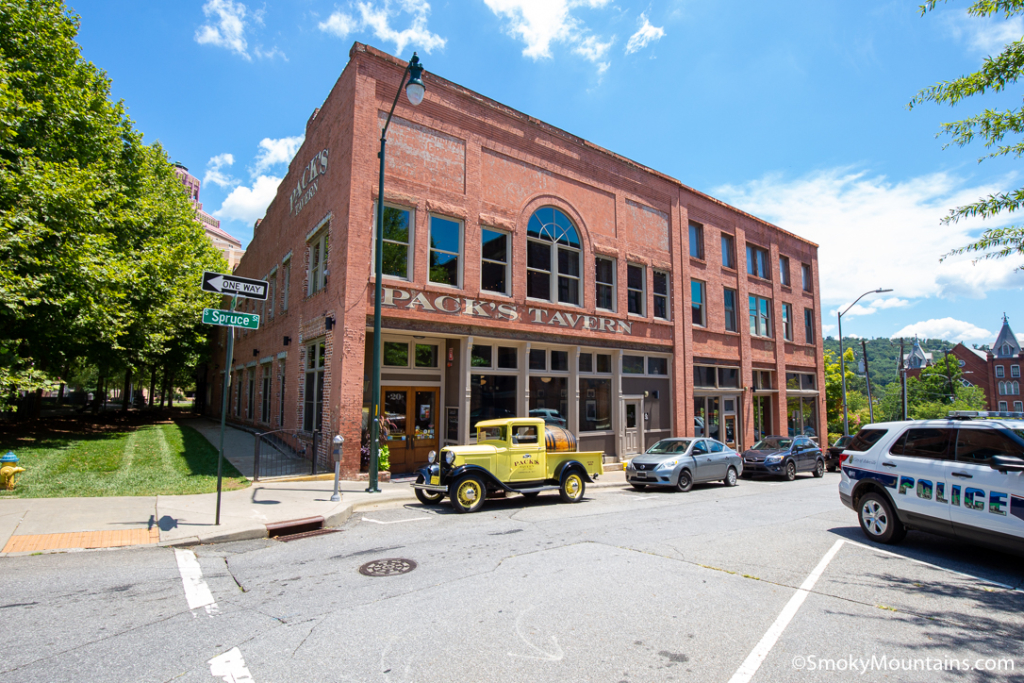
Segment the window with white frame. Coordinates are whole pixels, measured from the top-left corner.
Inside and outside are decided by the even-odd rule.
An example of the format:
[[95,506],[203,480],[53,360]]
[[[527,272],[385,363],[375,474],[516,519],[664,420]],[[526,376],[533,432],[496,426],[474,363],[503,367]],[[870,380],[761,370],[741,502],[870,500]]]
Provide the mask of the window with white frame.
[[1013,378],[1020,378],[1020,365],[1013,365],[1009,368],[1011,369],[1010,376]]
[[998,404],[998,410],[1001,412],[1006,412],[1008,409],[1007,405],[1008,405],[1006,401],[999,401]]
[[785,286],[790,286],[791,283],[790,278],[790,261],[788,257],[780,255],[779,259],[780,273],[780,283]]
[[995,368],[995,377],[1000,378],[1005,377],[1005,368],[1001,365],[997,365]]
[[782,303],[782,318],[784,338],[788,341],[794,341],[793,318],[793,312],[792,305],[788,303]]
[[691,305],[692,317],[691,321],[694,326],[704,327],[706,323],[705,288],[705,283],[698,280],[691,280]]
[[309,257],[308,283],[307,296],[311,296],[324,288],[327,276],[329,223],[323,227],[308,243]]
[[768,337],[772,337],[771,322],[771,311],[772,301],[770,299],[749,295],[749,303],[750,334],[753,336]]
[[413,213],[407,209],[385,205],[383,211],[383,224],[382,237],[383,241],[382,258],[382,275],[405,279],[412,279],[412,252],[414,228]]
[[562,211],[553,207],[544,207],[535,212],[527,224],[527,296],[531,298],[579,306],[581,302],[581,265],[582,251],[578,233],[571,221]]
[[670,319],[669,275],[666,271],[653,270],[653,295],[654,317],[666,320]]
[[1014,411],[1017,412],[1024,412],[1024,402],[1018,401],[1014,401]]
[[307,432],[321,431],[322,425],[323,392],[325,359],[325,342],[321,340],[306,345],[306,354],[303,411],[303,429]]
[[736,309],[738,297],[737,293],[734,289],[724,288],[723,301],[724,317],[725,331],[738,332],[737,319],[737,313]]
[[645,315],[645,305],[646,299],[645,288],[646,280],[644,266],[633,264],[627,264],[627,283],[628,313],[643,316]]
[[439,366],[439,357],[438,344],[430,342],[421,342],[411,343],[407,340],[389,340],[385,338],[382,344],[382,365],[386,367],[432,369]]
[[506,295],[511,294],[509,271],[510,238],[508,233],[490,228],[483,228],[481,239],[481,289],[487,291]]
[[615,288],[615,261],[611,258],[596,256],[595,264],[596,307],[605,310],[614,311],[616,303]]
[[436,216],[430,216],[430,249],[428,278],[429,282],[461,287],[462,223],[453,219]]

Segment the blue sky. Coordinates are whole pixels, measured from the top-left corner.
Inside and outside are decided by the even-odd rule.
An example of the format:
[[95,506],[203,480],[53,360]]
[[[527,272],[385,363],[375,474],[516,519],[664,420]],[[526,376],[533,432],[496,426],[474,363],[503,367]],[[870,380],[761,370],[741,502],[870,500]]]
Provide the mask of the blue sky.
[[406,60],[417,50],[428,74],[432,72],[666,174],[820,244],[820,264],[825,334],[835,334],[835,313],[867,289],[893,288],[893,294],[866,299],[844,316],[844,332],[867,337],[917,334],[973,343],[992,343],[1005,310],[1018,332],[1024,333],[1024,307],[1019,305],[1024,276],[1013,261],[938,260],[986,227],[1010,224],[1009,218],[944,226],[939,221],[952,207],[1023,184],[1019,161],[997,159],[978,164],[983,147],[947,148],[935,137],[942,122],[964,118],[986,107],[1020,105],[1004,93],[951,108],[924,104],[908,111],[907,103],[920,88],[976,70],[983,58],[1024,35],[1021,19],[986,21],[966,16],[966,2],[951,2],[922,17],[916,1],[847,3],[795,0],[770,3],[677,1],[644,4],[609,0],[467,0],[460,2],[277,0],[200,0],[164,3],[117,0],[84,0],[70,5],[82,20],[79,38],[85,57],[106,71],[147,142],[157,141],[201,179],[203,208],[222,219],[222,227],[247,243],[299,143],[308,116],[322,102],[345,65],[353,41],[365,42]]

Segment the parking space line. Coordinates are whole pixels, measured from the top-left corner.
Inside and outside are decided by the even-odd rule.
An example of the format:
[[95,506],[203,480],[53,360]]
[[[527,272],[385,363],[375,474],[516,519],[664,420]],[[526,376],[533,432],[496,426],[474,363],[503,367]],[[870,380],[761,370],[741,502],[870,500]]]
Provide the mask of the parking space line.
[[178,567],[183,583],[184,590],[190,611],[203,607],[208,615],[213,616],[219,611],[218,607],[207,584],[203,578],[201,568],[195,554],[192,550],[176,548],[175,553]]
[[785,606],[778,617],[731,678],[728,683],[748,683],[759,668],[812,589],[831,561],[845,541],[840,538],[829,550]]
[[236,647],[208,661],[212,675],[220,678],[226,683],[252,683],[254,680],[246,666],[240,649]]
[[906,560],[935,569],[995,586],[1008,590],[1019,592],[1024,592],[1020,589],[1006,584],[986,579],[962,572],[950,569],[931,563],[913,558],[872,546],[852,541],[845,541],[854,546],[874,551],[878,553]]
[[407,519],[388,521],[381,521],[362,516],[362,521],[366,522],[370,522],[378,524],[390,524],[410,522],[423,521],[427,521],[431,518],[427,517]]

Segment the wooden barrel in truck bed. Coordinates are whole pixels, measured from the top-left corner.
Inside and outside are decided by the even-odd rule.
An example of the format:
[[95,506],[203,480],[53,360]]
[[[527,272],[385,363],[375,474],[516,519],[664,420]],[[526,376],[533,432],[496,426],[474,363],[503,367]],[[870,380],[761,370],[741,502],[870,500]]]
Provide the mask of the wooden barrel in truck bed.
[[545,444],[547,452],[577,452],[577,443],[575,435],[570,432],[565,428],[553,425],[545,425]]

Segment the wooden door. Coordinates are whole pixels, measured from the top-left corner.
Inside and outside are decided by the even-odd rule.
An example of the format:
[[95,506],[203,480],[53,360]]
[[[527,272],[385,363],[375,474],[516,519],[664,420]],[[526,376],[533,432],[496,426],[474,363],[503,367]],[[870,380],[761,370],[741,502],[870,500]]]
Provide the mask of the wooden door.
[[427,455],[430,450],[438,450],[438,403],[439,389],[430,387],[385,387],[381,390],[384,395],[384,411],[391,424],[391,431],[388,441],[390,452],[390,471],[395,474],[412,472],[427,463]]

